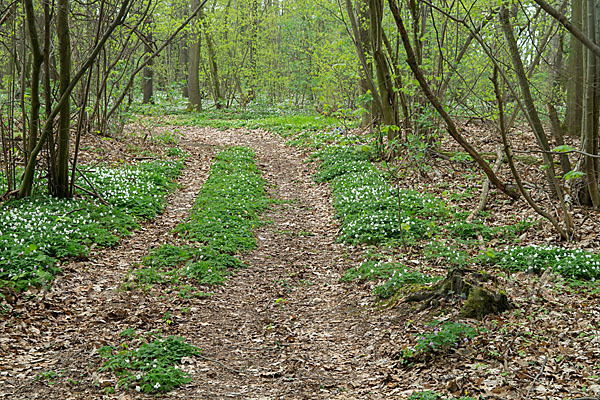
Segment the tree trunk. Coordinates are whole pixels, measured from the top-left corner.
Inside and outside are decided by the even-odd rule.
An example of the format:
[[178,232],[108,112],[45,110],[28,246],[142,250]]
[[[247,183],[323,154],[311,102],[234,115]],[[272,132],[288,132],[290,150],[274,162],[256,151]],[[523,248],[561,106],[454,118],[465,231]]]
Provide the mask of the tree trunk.
[[[381,98],[381,108],[384,125],[393,126],[398,126],[398,103],[388,62],[383,52],[382,44],[383,40],[383,0],[369,0],[370,22],[370,39],[378,86]],[[397,130],[392,129],[388,129],[388,139],[390,142],[397,136]]]
[[[564,140],[563,133],[556,108],[559,101],[560,83],[560,76],[562,69],[563,39],[563,35],[557,34],[552,41],[552,51],[554,54],[553,62],[549,64],[549,70],[548,74],[549,78],[547,109],[549,118],[551,123],[553,137],[556,145],[560,146],[564,145]],[[571,170],[571,164],[567,154],[561,153],[559,157],[563,176]]]
[[147,60],[147,64],[143,71],[142,81],[143,103],[144,104],[154,103],[153,98],[153,59],[148,60],[149,56],[152,52],[152,48],[151,46],[153,38],[151,29],[146,36],[147,42],[145,46],[146,53],[145,60]]
[[215,107],[218,109],[222,108],[225,102],[223,98],[220,86],[216,56],[213,40],[209,34],[208,28],[205,22],[205,17],[201,10],[200,15],[202,22],[204,35],[206,39],[209,67],[212,86],[213,98],[215,103]]
[[[565,123],[568,134],[572,136],[579,136],[582,129],[583,111],[584,75],[583,44],[572,35],[570,35],[569,54],[567,73],[567,107]],[[583,29],[583,0],[572,0],[571,19],[572,23],[580,29]]]
[[[39,114],[40,108],[40,80],[41,68],[43,61],[43,56],[41,52],[38,33],[37,31],[33,5],[31,0],[26,0],[24,4],[27,20],[27,27],[33,55],[31,74],[30,103],[30,116],[27,147],[25,154],[25,161],[26,163],[36,145],[40,123],[40,118]],[[31,195],[31,188],[30,188],[26,195]]]
[[555,194],[559,194],[559,190],[556,181],[553,160],[549,153],[550,147],[541,121],[532,97],[526,73],[524,68],[509,17],[508,11],[503,5],[500,10],[499,17],[508,47],[509,53],[521,91],[527,117],[540,148],[544,152],[542,155],[546,169],[546,175],[550,188]]
[[[185,77],[187,73],[188,69],[189,58],[188,35],[186,31],[183,36],[183,39],[180,44],[180,56],[179,81],[181,82],[185,81]],[[182,95],[185,99],[189,97],[187,84],[182,86]]]
[[[193,111],[202,111],[202,99],[200,91],[199,78],[199,72],[201,49],[201,38],[200,33],[193,29],[189,36],[190,40],[189,49],[189,66],[187,83],[188,91],[188,97],[189,103],[188,110]],[[192,0],[192,9],[195,9],[199,4],[198,0]]]
[[[69,175],[68,171],[70,139],[70,102],[68,98],[61,106],[59,112],[59,127],[57,143],[57,164],[56,169],[57,173],[55,183],[55,195],[60,198],[69,197],[68,185]],[[65,93],[71,82],[71,48],[69,26],[69,15],[70,9],[69,0],[57,0],[57,16],[56,25],[58,42],[59,60],[60,65],[59,80],[60,92],[61,96]]]
[[[583,129],[581,141],[583,149],[586,153],[594,155],[598,153],[597,143],[598,137],[598,116],[599,112],[598,95],[598,82],[599,78],[598,69],[598,57],[589,50],[586,50],[586,81],[584,93],[583,114]],[[592,205],[596,208],[600,208],[600,191],[598,185],[598,173],[593,157],[585,156],[583,170],[586,174],[587,194]],[[594,0],[587,0],[587,34],[589,38],[595,39],[596,35],[596,9]]]
[[[369,31],[368,2],[365,0],[360,0],[357,5],[358,30],[358,36],[354,39],[359,43],[359,47],[363,49],[365,59],[370,60],[371,58],[368,54],[370,53],[369,46]],[[369,81],[373,79],[372,63],[367,61],[365,66],[359,65],[359,71],[360,75],[359,82],[359,95],[366,96],[370,91]],[[363,103],[364,110],[361,114],[361,127],[365,128],[370,125],[377,116],[373,100],[366,99]]]

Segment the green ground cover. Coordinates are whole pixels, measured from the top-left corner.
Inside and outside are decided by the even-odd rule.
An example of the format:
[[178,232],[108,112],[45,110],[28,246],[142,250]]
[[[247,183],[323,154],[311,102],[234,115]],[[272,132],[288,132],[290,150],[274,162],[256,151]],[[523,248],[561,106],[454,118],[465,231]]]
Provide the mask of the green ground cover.
[[139,335],[131,327],[120,334],[124,341],[119,346],[106,346],[99,348],[98,352],[104,361],[99,369],[100,372],[110,371],[118,378],[115,386],[108,387],[109,391],[116,389],[133,389],[139,392],[150,393],[166,393],[174,388],[192,381],[188,373],[181,370],[178,366],[184,357],[192,357],[200,354],[200,349],[185,342],[182,338],[171,336],[164,338],[160,334]]
[[180,245],[166,244],[152,251],[143,261],[145,268],[134,271],[137,283],[143,285],[166,282],[177,283],[181,275],[190,278],[199,284],[210,285],[222,283],[234,268],[243,266],[237,255],[241,252],[248,251],[256,246],[253,230],[260,225],[260,213],[270,203],[264,188],[266,183],[254,161],[254,154],[251,149],[244,147],[233,147],[219,153],[216,157],[208,178],[198,195],[189,218],[175,229],[189,245]]
[[81,180],[80,185],[88,190],[97,192],[103,200],[90,197],[80,192],[72,199],[57,199],[41,193],[25,199],[10,201],[0,206],[0,285],[9,285],[21,290],[31,285],[46,285],[60,269],[58,265],[59,260],[70,257],[85,257],[92,246],[110,246],[116,244],[121,236],[127,235],[138,226],[140,220],[151,218],[161,211],[164,204],[165,195],[174,187],[173,180],[183,169],[183,161],[178,159],[142,162],[134,166],[82,168],[88,181]]

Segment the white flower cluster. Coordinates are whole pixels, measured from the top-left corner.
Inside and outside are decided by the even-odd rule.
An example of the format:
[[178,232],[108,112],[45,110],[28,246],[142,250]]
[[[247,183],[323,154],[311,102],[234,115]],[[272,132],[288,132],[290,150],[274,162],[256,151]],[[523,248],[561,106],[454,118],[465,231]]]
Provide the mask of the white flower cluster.
[[568,249],[552,246],[543,246],[534,245],[525,247],[508,247],[494,256],[496,263],[508,269],[525,271],[538,273],[542,272],[548,268],[567,277],[578,279],[594,279],[600,275],[600,255],[580,249]]

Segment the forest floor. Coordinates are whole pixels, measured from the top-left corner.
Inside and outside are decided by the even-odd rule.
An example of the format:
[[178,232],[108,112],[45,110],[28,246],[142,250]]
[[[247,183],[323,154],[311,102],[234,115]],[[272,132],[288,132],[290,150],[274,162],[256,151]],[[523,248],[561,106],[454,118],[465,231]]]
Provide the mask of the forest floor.
[[[115,379],[109,373],[97,371],[101,363],[97,348],[122,343],[120,333],[129,328],[144,332],[160,330],[164,335],[177,335],[203,350],[200,357],[185,358],[182,368],[191,375],[192,381],[166,394],[166,398],[207,399],[407,399],[415,391],[431,390],[445,395],[470,396],[488,399],[565,399],[600,396],[600,306],[598,289],[571,287],[558,276],[540,277],[519,273],[504,279],[509,297],[518,306],[514,310],[476,322],[485,332],[466,346],[422,360],[407,368],[398,359],[399,350],[415,344],[414,338],[432,318],[458,320],[458,310],[422,309],[402,303],[380,308],[373,297],[371,283],[340,283],[341,274],[363,261],[367,247],[338,243],[339,222],[334,216],[329,185],[314,183],[315,164],[307,162],[307,153],[287,145],[280,136],[261,130],[178,127],[183,136],[178,145],[190,153],[177,190],[170,196],[165,211],[115,247],[95,251],[88,259],[68,262],[49,290],[29,289],[0,321],[0,399],[114,399],[155,398],[130,390],[107,394]],[[151,249],[174,239],[172,229],[186,218],[208,174],[214,154],[231,145],[252,147],[257,155],[257,161],[274,202],[262,216],[266,223],[255,230],[257,248],[241,256],[247,267],[237,270],[223,285],[211,287],[212,296],[183,298],[159,284],[146,291],[120,291],[130,271]],[[428,262],[418,251],[401,255],[401,249],[384,250],[406,259],[419,268]],[[498,216],[509,211],[508,201],[493,199]],[[532,232],[532,243],[551,236],[548,230]],[[467,208],[477,203],[478,192],[463,201]],[[520,205],[516,213],[526,213]]]

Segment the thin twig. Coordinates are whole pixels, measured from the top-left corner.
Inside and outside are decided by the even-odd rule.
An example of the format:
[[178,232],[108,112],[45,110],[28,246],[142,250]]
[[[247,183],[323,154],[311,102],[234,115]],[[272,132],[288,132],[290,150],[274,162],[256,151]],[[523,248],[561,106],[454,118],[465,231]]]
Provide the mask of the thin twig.
[[204,360],[216,363],[217,364],[228,370],[237,374],[244,375],[244,372],[240,370],[237,370],[228,366],[220,361],[201,355],[198,355],[198,357]]
[[514,153],[527,153],[525,154],[537,153],[550,154],[557,155],[573,153],[580,154],[588,157],[595,158],[600,158],[600,155],[591,154],[580,150],[572,149],[573,150],[561,151],[556,151],[534,150],[513,150]]
[[503,365],[505,369],[505,372],[508,373],[510,372],[508,365],[508,354],[510,350],[511,352],[512,347],[518,336],[516,335],[515,334],[511,342],[506,347],[503,357]]
[[81,170],[74,165],[74,169],[76,170],[89,186],[92,192],[92,193],[84,189],[77,185],[73,185],[75,186],[81,190],[82,190],[87,193],[92,195],[100,200],[104,205],[108,205],[108,202],[99,194],[94,186],[85,175]]
[[545,357],[543,363],[539,372],[533,380],[527,392],[526,398],[529,398],[530,393],[533,388],[534,385],[538,378],[542,375],[545,368],[546,362],[547,364],[548,357]]
[[86,189],[76,184],[74,184],[74,187],[82,191],[91,196],[96,198],[104,205],[108,205],[110,204],[99,195],[99,194]]
[[78,209],[74,209],[62,215],[61,217],[64,217],[73,213],[84,210],[84,208],[76,208]]

